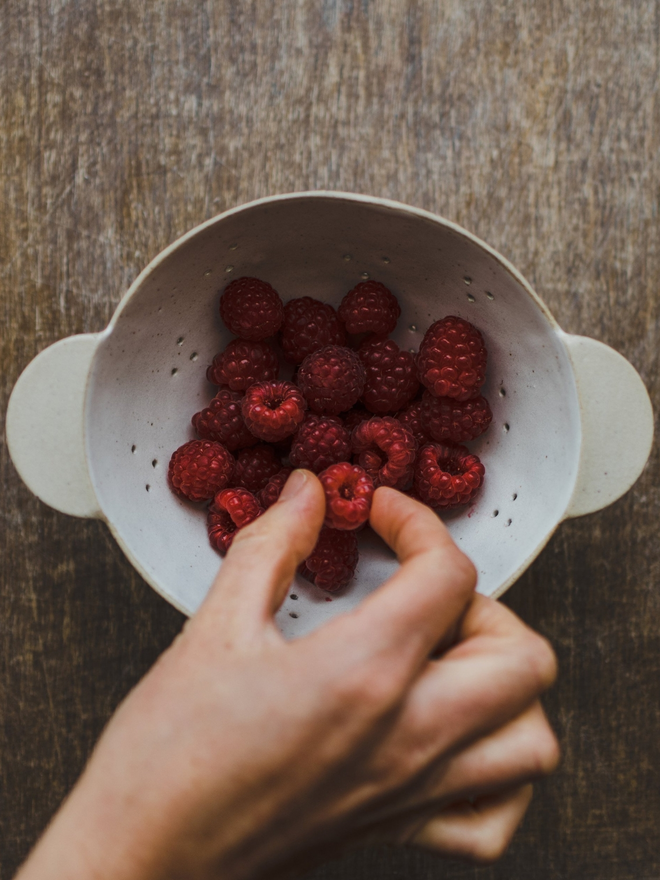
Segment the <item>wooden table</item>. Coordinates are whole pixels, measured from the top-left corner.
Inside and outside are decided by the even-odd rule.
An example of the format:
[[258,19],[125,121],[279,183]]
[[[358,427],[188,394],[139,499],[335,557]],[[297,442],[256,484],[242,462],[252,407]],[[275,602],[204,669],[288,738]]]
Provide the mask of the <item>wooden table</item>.
[[[257,196],[323,187],[386,196],[428,209],[463,224],[508,256],[532,282],[566,330],[596,337],[619,349],[638,368],[658,406],[660,240],[658,235],[660,10],[657,0],[587,0],[576,5],[555,0],[277,0],[273,3],[199,0],[57,2],[53,0],[5,0],[0,11],[0,275],[2,287],[1,410],[20,371],[39,350],[66,334],[102,330],[133,277],[169,242],[206,218]],[[319,868],[314,878],[515,878],[519,880],[656,880],[660,874],[660,625],[659,458],[655,451],[643,477],[626,497],[604,512],[562,526],[538,561],[505,598],[508,604],[552,641],[559,655],[561,678],[546,702],[565,754],[556,777],[542,785],[511,851],[498,866],[480,869],[445,863],[415,851],[369,850]],[[101,523],[71,519],[47,509],[20,483],[2,443],[0,457],[3,494],[0,608],[0,878],[9,878],[77,776],[112,710],[180,629],[183,619],[135,574]]]

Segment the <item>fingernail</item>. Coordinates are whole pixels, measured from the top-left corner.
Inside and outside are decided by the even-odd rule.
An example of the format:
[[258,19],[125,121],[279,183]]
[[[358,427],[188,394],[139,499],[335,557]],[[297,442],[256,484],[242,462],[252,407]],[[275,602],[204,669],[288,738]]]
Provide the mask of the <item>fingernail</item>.
[[279,497],[280,502],[289,500],[299,493],[307,481],[307,473],[303,470],[294,470],[285,484]]

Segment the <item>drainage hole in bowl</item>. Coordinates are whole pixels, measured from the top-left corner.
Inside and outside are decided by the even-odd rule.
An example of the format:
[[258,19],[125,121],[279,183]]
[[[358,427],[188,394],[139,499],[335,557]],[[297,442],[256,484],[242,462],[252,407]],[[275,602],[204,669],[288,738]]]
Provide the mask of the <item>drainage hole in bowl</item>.
[[499,510],[497,509],[495,509],[492,514],[492,516],[493,518],[498,516],[499,514]]
[[471,285],[472,281],[472,278],[468,276],[464,276],[463,280],[466,285]]
[[383,256],[382,258],[382,262],[386,264],[389,264],[391,261],[389,257]]
[[178,372],[178,368],[174,367],[176,368],[172,368],[171,373],[172,376],[175,376]]
[[475,303],[476,301],[475,297],[471,294],[467,294],[467,300],[471,303]]
[[292,618],[296,619],[300,616],[295,612],[289,612],[289,616]]
[[136,445],[132,445],[131,450],[131,451],[134,455],[136,451]]
[[180,346],[182,345],[184,341],[184,337],[182,336],[177,339],[177,345]]
[[150,490],[150,484],[146,484],[145,488],[148,493]]
[[298,600],[298,596],[295,594],[291,594],[290,597],[293,600]]
[[367,271],[363,271],[361,274],[361,277],[366,280],[367,278],[368,280],[370,276],[368,272]]
[[510,428],[509,424],[508,423],[504,423],[503,428],[504,432],[507,433],[509,432]]
[[506,395],[506,390],[504,387],[500,387],[499,392],[499,396],[501,397],[505,397]]
[[207,269],[204,273],[204,277],[208,277],[212,274],[212,270],[211,269]]
[[514,501],[516,500],[518,496],[517,493],[513,493],[512,497],[512,501]]
[[196,361],[198,358],[198,354],[197,352],[193,352],[190,356],[190,360],[192,361]]
[[494,299],[494,295],[489,291],[486,291],[485,294],[487,298],[491,301],[495,300]]
[[352,260],[352,255],[350,254],[344,254],[343,256],[343,260],[348,262]]
[[416,332],[417,331],[417,327],[415,324],[411,324],[408,329],[412,332]]
[[152,462],[152,467],[155,469],[158,463],[157,459],[153,459]]
[[234,251],[238,248],[238,244],[236,243],[229,247],[229,250]]
[[233,265],[227,265],[225,269],[225,273],[229,274],[230,273],[233,271],[234,267]]
[[508,519],[505,524],[505,527],[509,527],[512,523],[512,520],[510,519]]

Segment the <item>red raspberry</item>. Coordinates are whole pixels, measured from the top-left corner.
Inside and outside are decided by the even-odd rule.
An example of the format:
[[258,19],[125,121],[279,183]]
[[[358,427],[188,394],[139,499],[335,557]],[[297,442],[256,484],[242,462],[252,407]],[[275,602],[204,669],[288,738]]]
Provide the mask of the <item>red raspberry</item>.
[[344,346],[346,342],[346,334],[334,308],[310,297],[306,296],[302,298],[292,299],[284,305],[284,318],[280,333],[280,340],[286,360],[293,364],[300,364],[306,356],[328,345]]
[[286,482],[292,471],[292,468],[283,468],[269,479],[265,487],[257,493],[257,497],[263,508],[267,509],[277,501]]
[[429,444],[420,450],[415,468],[414,487],[423,503],[435,508],[449,508],[468,503],[483,484],[485,469],[478,457],[472,454],[463,446],[454,447],[437,444]]
[[171,486],[176,493],[192,501],[199,502],[209,500],[220,490],[226,487],[232,477],[235,463],[233,457],[223,445],[216,441],[202,440],[193,440],[184,444],[174,452],[169,462],[168,477]]
[[376,337],[364,341],[358,350],[358,354],[365,368],[366,377],[362,401],[369,411],[378,414],[395,412],[403,407],[415,397],[419,388],[415,360],[411,353],[400,349],[396,342]]
[[307,405],[299,389],[291,383],[284,381],[274,381],[254,384],[248,388],[242,402],[243,417],[248,428],[257,438],[270,442],[276,442],[294,433],[302,422]]
[[220,442],[231,452],[254,445],[259,441],[252,435],[246,426],[242,415],[241,406],[242,395],[227,389],[221,389],[212,400],[208,407],[197,413],[192,418],[192,425],[200,438]]
[[372,478],[359,466],[344,462],[331,466],[318,475],[324,489],[326,498],[326,508],[325,525],[331,528],[343,530],[356,529],[368,521],[374,490]]
[[349,433],[360,423],[371,418],[373,415],[361,406],[357,405],[347,412],[342,415],[344,426]]
[[346,347],[334,346],[327,346],[306,357],[298,371],[298,383],[312,411],[318,414],[336,415],[351,408],[363,393],[365,376],[364,368],[357,354]]
[[475,439],[486,431],[492,420],[492,412],[486,399],[481,396],[465,401],[459,401],[445,397],[435,397],[425,390],[422,400],[421,414],[423,424],[434,441],[441,443],[461,443]]
[[399,304],[395,296],[380,282],[369,280],[360,283],[345,295],[338,309],[339,318],[344,322],[348,333],[355,334],[365,332],[370,332],[385,336],[390,334],[394,329],[401,313]]
[[283,304],[278,294],[270,284],[259,279],[248,277],[242,277],[231,282],[225,289],[220,299],[220,314],[223,321],[230,331],[243,339],[260,340],[273,335],[279,330],[283,319]]
[[485,380],[487,353],[482,335],[471,323],[457,317],[449,316],[432,324],[427,331],[420,347],[417,362],[419,376],[422,382],[435,397],[449,397],[461,401],[476,397]]
[[256,446],[241,450],[238,454],[232,482],[232,486],[245,488],[254,493],[264,488],[272,476],[281,470],[282,464],[271,447],[265,444],[260,444]]
[[279,368],[277,355],[266,342],[237,339],[230,342],[224,350],[216,356],[207,371],[207,379],[212,383],[218,385],[226,385],[234,391],[244,391],[251,385],[257,382],[277,380]]
[[209,508],[207,518],[207,529],[211,544],[223,555],[227,552],[237,532],[263,514],[264,510],[252,493],[242,488],[229,488],[218,492]]
[[354,574],[358,559],[358,547],[356,533],[351,531],[332,529],[325,526],[321,530],[318,540],[311,554],[299,568],[300,574],[317,586],[329,592],[334,592],[347,585]]
[[351,441],[350,434],[342,424],[340,418],[328,416],[320,416],[311,414],[307,417],[296,434],[289,455],[291,463],[296,467],[309,469],[318,474],[332,464],[350,460],[351,450]]
[[412,403],[400,412],[396,414],[395,418],[408,430],[411,432],[417,441],[419,448],[433,441],[423,426],[421,409],[422,405],[421,399]]
[[400,489],[405,488],[412,480],[414,463],[417,451],[417,442],[411,433],[396,419],[389,417],[373,417],[368,421],[364,421],[352,431],[352,447],[356,462],[369,474],[376,488],[382,485]]

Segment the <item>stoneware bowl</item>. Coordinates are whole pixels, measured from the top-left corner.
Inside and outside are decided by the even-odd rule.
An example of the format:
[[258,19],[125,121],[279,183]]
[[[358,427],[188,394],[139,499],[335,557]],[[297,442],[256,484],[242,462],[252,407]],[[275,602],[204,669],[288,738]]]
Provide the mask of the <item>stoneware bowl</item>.
[[[203,600],[221,560],[206,539],[205,510],[177,499],[167,486],[167,465],[173,449],[194,436],[189,420],[215,393],[205,378],[206,367],[231,336],[218,319],[218,294],[231,279],[247,275],[268,280],[285,300],[308,294],[337,306],[345,293],[363,278],[379,279],[397,295],[403,311],[393,338],[404,348],[416,350],[427,327],[438,318],[453,314],[472,321],[485,336],[490,360],[484,392],[495,414],[489,432],[470,446],[486,464],[485,484],[472,508],[445,516],[453,537],[478,566],[480,592],[499,597],[534,560],[562,520],[598,510],[621,496],[637,479],[647,459],[652,441],[652,410],[644,385],[633,367],[615,351],[596,340],[564,333],[526,280],[497,252],[458,226],[430,213],[387,200],[333,192],[313,192],[266,198],[229,211],[195,228],[157,256],[132,284],[104,332],[67,337],[41,352],[26,368],[14,388],[7,414],[7,437],[12,458],[26,485],[49,506],[74,516],[103,518],[131,563],[155,590],[186,614],[192,614]],[[384,544],[368,530],[360,536],[361,556],[354,582],[340,595],[329,596],[299,578],[279,612],[278,621],[286,636],[300,635],[360,601],[395,569],[396,561]]]

